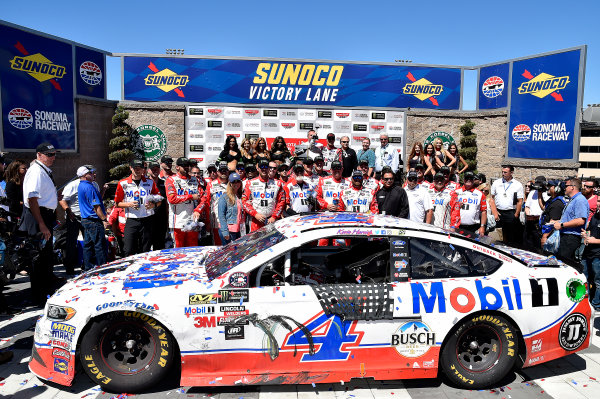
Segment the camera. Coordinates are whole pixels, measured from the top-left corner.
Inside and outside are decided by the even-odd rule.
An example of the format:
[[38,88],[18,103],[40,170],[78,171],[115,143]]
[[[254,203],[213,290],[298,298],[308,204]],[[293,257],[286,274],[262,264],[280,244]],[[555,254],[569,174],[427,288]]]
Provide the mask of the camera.
[[540,192],[544,192],[547,191],[547,183],[544,181],[535,181],[535,182],[531,184],[531,190],[536,190]]

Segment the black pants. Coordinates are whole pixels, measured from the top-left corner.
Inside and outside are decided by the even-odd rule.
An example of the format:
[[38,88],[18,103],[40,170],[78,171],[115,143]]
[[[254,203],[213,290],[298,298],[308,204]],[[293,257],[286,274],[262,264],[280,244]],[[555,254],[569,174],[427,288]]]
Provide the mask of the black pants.
[[150,251],[152,242],[152,225],[153,217],[151,216],[141,218],[127,218],[124,231],[124,256],[128,256],[144,252]]
[[154,215],[149,218],[153,218],[152,233],[152,250],[160,250],[165,248],[166,235],[168,227],[168,218],[166,212],[165,214],[166,209],[160,212],[157,208]]
[[503,239],[504,243],[516,248],[521,248],[522,246],[523,231],[521,223],[519,219],[515,217],[515,210],[499,210],[499,225],[502,229]]
[[83,228],[81,222],[79,218],[72,220],[68,217],[66,217],[66,231],[65,254],[64,264],[67,274],[74,274],[75,267],[80,267],[79,256],[77,246],[79,232],[83,233]]
[[557,258],[570,264],[574,264],[577,263],[575,256],[575,252],[581,244],[581,236],[573,234],[568,234],[560,233],[560,241],[559,250],[557,254]]
[[461,224],[458,228],[457,230],[459,233],[468,237],[475,237],[476,233],[477,233],[480,227],[480,224],[467,225],[463,225]]
[[526,220],[525,229],[525,237],[526,249],[533,252],[541,253],[541,231],[539,227],[539,220],[538,219],[534,220]]

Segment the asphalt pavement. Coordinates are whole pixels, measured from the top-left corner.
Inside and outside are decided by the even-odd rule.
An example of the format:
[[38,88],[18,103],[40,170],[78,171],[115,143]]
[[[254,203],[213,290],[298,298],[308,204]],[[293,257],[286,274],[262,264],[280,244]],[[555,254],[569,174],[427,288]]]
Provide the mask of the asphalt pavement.
[[[392,398],[396,399],[413,398],[496,398],[509,399],[532,398],[597,398],[600,387],[600,317],[596,317],[592,334],[592,345],[588,349],[563,358],[511,373],[494,389],[480,390],[464,390],[451,387],[444,377],[432,379],[377,381],[370,379],[353,380],[349,383],[340,384],[289,385],[273,386],[212,388],[202,387],[180,387],[175,374],[144,394],[133,395],[116,392],[104,392],[79,369],[72,387],[66,387],[41,380],[34,376],[27,367],[31,354],[35,323],[43,310],[29,303],[29,277],[19,276],[6,287],[4,292],[10,304],[23,311],[11,317],[0,317],[0,351],[11,350],[14,354],[14,359],[0,366],[0,399],[9,398],[22,399],[37,398],[76,399],[115,398],[165,398],[169,399],[200,398],[232,399],[335,398],[353,399],[368,398]],[[64,276],[64,270],[59,265],[56,269],[56,275]]]

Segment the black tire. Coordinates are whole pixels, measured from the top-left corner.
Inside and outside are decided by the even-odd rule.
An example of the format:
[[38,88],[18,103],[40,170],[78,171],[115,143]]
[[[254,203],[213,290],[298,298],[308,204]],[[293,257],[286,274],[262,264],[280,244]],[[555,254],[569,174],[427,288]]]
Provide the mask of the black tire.
[[143,313],[133,312],[111,314],[101,319],[94,320],[88,331],[82,337],[80,348],[80,358],[83,368],[93,382],[98,384],[104,389],[110,391],[132,393],[147,389],[160,381],[167,374],[173,363],[176,349],[174,340],[168,330],[153,318]]
[[487,314],[478,314],[464,321],[449,337],[442,350],[440,361],[441,367],[445,374],[452,382],[461,387],[471,389],[478,389],[490,387],[502,380],[513,367],[518,355],[518,334],[515,327],[502,316]]

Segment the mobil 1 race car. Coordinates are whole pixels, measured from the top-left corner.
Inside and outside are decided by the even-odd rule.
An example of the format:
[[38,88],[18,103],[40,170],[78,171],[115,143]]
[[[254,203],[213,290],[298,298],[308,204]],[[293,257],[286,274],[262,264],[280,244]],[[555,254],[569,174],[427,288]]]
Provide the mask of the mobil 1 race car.
[[388,216],[347,213],[323,213],[289,217],[251,233],[226,246],[171,249],[137,255],[100,266],[67,283],[49,299],[35,329],[33,353],[28,367],[40,378],[70,386],[77,370],[82,370],[103,389],[122,392],[138,392],[161,380],[174,367],[180,368],[181,386],[326,383],[371,377],[377,379],[435,378],[440,370],[457,386],[473,389],[495,385],[514,367],[531,367],[589,347],[592,310],[589,303],[585,276],[559,261],[503,246],[493,246],[430,226]]

